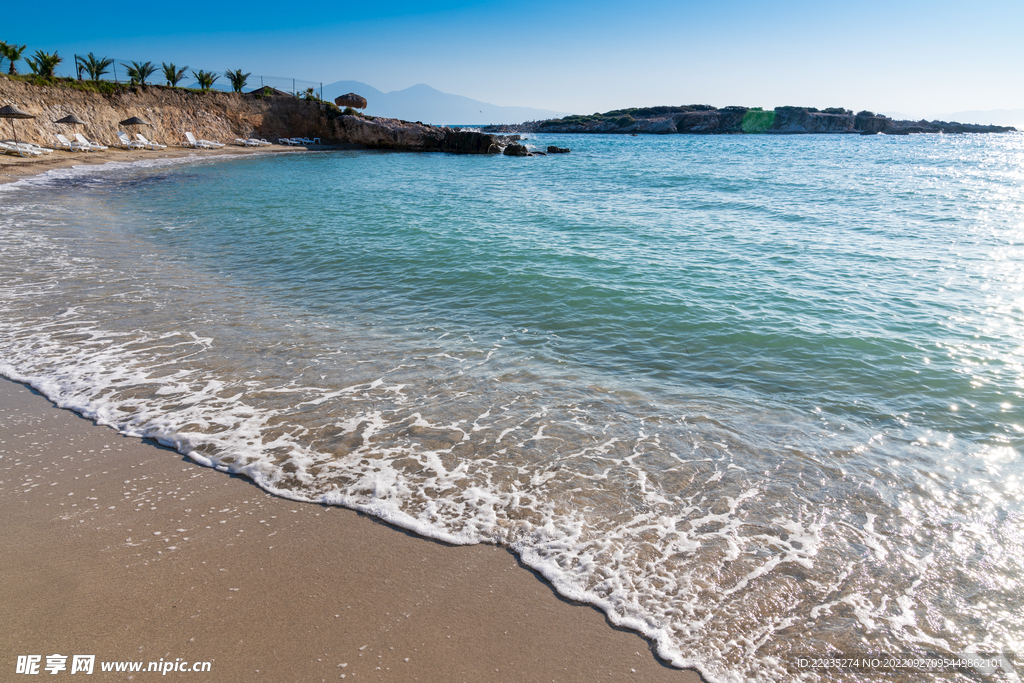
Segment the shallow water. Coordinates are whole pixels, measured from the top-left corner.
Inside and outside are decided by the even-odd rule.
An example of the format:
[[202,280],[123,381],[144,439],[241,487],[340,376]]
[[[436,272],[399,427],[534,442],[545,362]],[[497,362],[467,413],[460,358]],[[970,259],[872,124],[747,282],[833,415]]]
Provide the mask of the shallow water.
[[[570,146],[571,155],[524,159],[359,152],[287,155],[62,171],[0,189],[0,372],[125,432],[156,437],[203,463],[248,475],[270,492],[361,509],[428,536],[459,543],[493,542],[511,546],[565,595],[601,606],[613,622],[644,632],[672,664],[698,667],[709,680],[892,680],[882,671],[808,671],[793,664],[798,654],[1016,652],[1024,639],[1020,457],[1024,425],[1024,135],[882,137],[805,136],[667,137],[539,136],[529,144]],[[960,671],[948,680],[1017,680],[1010,672]]]

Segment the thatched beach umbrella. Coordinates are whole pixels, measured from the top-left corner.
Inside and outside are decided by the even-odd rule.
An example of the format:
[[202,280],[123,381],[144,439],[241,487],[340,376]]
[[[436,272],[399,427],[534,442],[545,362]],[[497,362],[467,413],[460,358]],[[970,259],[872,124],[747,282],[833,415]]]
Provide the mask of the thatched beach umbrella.
[[77,125],[85,125],[88,123],[73,113],[61,119],[55,121],[55,123]]
[[151,124],[147,122],[136,116],[119,122],[119,125],[127,127],[128,126],[134,126],[143,125],[150,126]]
[[85,125],[88,123],[73,113],[65,117],[54,122],[59,124],[78,125]]
[[340,96],[335,99],[335,104],[341,107],[345,106],[360,109],[365,109],[368,105],[367,99],[354,93],[349,93],[344,95]]
[[[18,145],[15,126],[13,120],[16,119],[31,119],[36,117],[20,109],[14,105],[8,105],[0,108],[0,118],[6,118],[11,120],[12,129],[14,132],[14,138],[16,146]],[[21,155],[24,156],[23,152]]]
[[119,122],[119,125],[124,126],[135,126],[142,125],[151,126],[151,124],[147,122],[136,116],[130,118]]

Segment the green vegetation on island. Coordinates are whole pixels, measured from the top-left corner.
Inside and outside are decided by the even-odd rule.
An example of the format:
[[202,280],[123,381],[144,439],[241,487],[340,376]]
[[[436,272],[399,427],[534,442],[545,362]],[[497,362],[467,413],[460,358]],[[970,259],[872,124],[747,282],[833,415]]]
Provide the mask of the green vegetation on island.
[[745,113],[741,123],[741,128],[744,133],[753,134],[765,133],[771,128],[775,120],[775,111],[765,111],[759,107],[755,107],[750,109]]

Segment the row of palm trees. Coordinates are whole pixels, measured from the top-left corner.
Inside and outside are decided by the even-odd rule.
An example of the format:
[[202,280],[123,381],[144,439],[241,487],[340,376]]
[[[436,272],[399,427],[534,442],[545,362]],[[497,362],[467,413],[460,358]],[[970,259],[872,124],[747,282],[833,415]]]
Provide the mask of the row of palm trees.
[[[80,75],[84,70],[94,82],[98,82],[114,63],[113,59],[96,57],[92,52],[85,56],[76,56],[76,64]],[[137,62],[133,61],[128,64],[122,63],[132,84],[145,84],[159,68],[151,62]],[[179,67],[173,63],[161,63],[163,75],[168,85],[176,87],[183,78],[189,66]],[[242,92],[251,73],[243,73],[241,69],[226,71],[226,75],[230,81],[235,92]],[[200,70],[191,72],[203,90],[209,90],[220,77],[209,71]]]
[[[56,53],[47,53],[41,50],[37,50],[33,59],[24,59],[34,73],[49,78],[53,77],[55,69],[63,59]],[[9,44],[0,40],[0,66],[5,58],[9,63],[9,74],[14,76],[18,73],[16,63],[21,58],[28,45]]]
[[[80,81],[84,71],[94,83],[98,83],[114,64],[114,60],[106,57],[98,57],[91,52],[86,56],[76,56],[76,68]],[[56,52],[48,53],[37,49],[33,59],[25,59],[33,73],[44,78],[53,78],[56,67],[64,60]],[[126,69],[131,85],[145,84],[158,69],[152,62],[134,62],[120,64]],[[0,67],[4,59],[10,60],[9,74],[17,75],[16,63],[28,47],[0,41]],[[188,66],[178,67],[173,63],[161,63],[163,74],[168,85],[176,87],[183,79]],[[241,69],[225,71],[225,73],[235,92],[242,92],[251,73],[243,73]],[[200,70],[191,72],[203,91],[208,91],[220,77],[209,71]]]

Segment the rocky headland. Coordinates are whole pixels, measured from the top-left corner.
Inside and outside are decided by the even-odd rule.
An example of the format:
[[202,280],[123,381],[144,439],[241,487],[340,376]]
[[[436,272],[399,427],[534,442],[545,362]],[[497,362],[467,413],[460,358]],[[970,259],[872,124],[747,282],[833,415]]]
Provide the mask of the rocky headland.
[[[264,138],[274,143],[281,137],[319,138],[322,144],[354,148],[466,154],[499,154],[519,137],[466,131],[412,122],[370,116],[320,100],[295,97],[288,94],[205,92],[156,85],[116,86],[105,82],[102,88],[91,88],[89,83],[68,82],[39,85],[20,79],[0,75],[0,106],[12,104],[36,117],[15,121],[18,139],[52,148],[56,134],[84,133],[90,140],[112,146],[121,121],[137,115],[151,125],[138,128],[146,137],[168,145],[180,145],[187,130],[199,138],[231,143],[235,138]],[[88,122],[85,126],[71,126],[55,122],[71,113]],[[11,123],[0,119],[0,139],[11,138]]]
[[968,124],[939,121],[901,121],[868,111],[856,113],[842,108],[817,109],[810,107],[785,106],[769,110],[736,106],[717,108],[707,105],[665,106],[623,109],[589,115],[571,115],[563,118],[529,122],[522,124],[484,127],[482,131],[492,133],[584,133],[615,134],[869,134],[906,135],[917,133],[999,133],[1016,131],[1014,127]]

